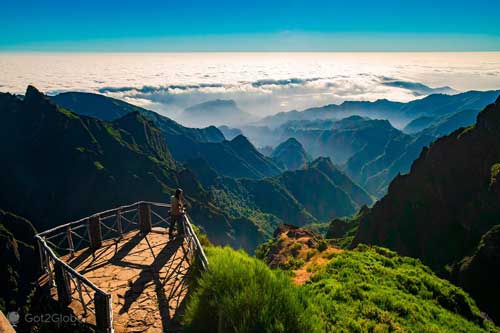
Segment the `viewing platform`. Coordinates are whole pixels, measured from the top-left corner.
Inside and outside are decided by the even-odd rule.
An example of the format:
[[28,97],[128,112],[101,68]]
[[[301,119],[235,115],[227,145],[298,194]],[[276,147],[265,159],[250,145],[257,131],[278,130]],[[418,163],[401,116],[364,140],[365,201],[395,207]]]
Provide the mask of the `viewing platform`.
[[36,236],[39,245],[42,268],[45,273],[40,279],[40,285],[50,288],[50,293],[62,306],[69,307],[80,320],[103,332],[173,332],[180,331],[180,320],[188,291],[189,281],[195,270],[207,269],[208,263],[203,250],[187,216],[183,217],[177,236],[170,240],[168,235],[169,215],[170,205],[148,202],[140,202],[135,204],[106,211],[41,233]]

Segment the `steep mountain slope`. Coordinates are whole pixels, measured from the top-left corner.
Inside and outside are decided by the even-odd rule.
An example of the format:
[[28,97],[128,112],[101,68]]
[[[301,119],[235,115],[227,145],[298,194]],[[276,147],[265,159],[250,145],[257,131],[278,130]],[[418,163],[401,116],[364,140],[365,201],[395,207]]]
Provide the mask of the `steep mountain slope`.
[[0,206],[25,216],[40,230],[112,207],[141,200],[146,200],[166,202],[175,187],[184,187],[191,206],[190,212],[194,221],[204,227],[212,241],[222,244],[226,243],[251,249],[263,237],[248,219],[234,220],[208,200],[208,195],[188,170],[180,170],[167,149],[161,131],[139,113],[131,112],[111,123],[84,116],[80,116],[57,106],[30,85],[23,101],[10,94],[0,94],[0,150],[6,158],[0,166]]
[[465,256],[471,254],[483,235],[498,223],[500,215],[500,193],[497,184],[500,156],[500,97],[495,103],[488,106],[478,115],[476,125],[455,132],[434,142],[430,147],[423,150],[419,158],[414,162],[408,175],[396,177],[391,184],[387,195],[375,205],[367,215],[362,218],[353,245],[360,243],[379,244],[396,250],[402,254],[419,258],[438,272],[444,272],[446,266],[459,261]]
[[212,200],[220,206],[227,207],[234,217],[245,217],[251,220],[269,235],[279,223],[292,223],[300,226],[321,221],[329,221],[333,218],[352,214],[363,205],[372,203],[372,199],[367,193],[333,165],[329,158],[321,158],[310,163],[303,169],[285,172],[279,176],[259,180],[243,179],[234,179],[226,177],[216,177],[215,173],[208,173],[204,167],[193,169],[199,179],[203,179],[207,187],[211,190]]
[[271,158],[279,163],[284,166],[288,170],[294,170],[299,169],[306,165],[310,160],[310,158],[306,152],[301,144],[294,138],[290,138],[276,147],[271,154]]
[[310,163],[309,167],[318,169],[322,172],[338,186],[344,190],[358,206],[371,205],[373,201],[370,195],[361,187],[357,184],[343,172],[339,168],[335,167],[331,160],[328,158],[318,158]]
[[461,127],[466,127],[474,124],[477,116],[480,110],[469,109],[467,110],[459,111],[455,113],[451,113],[444,116],[439,117],[429,125],[429,126],[422,130],[421,134],[432,136],[437,138],[441,136],[447,135],[457,129]]
[[84,93],[65,93],[51,97],[56,103],[79,114],[96,116],[100,119],[114,119],[115,114],[126,114],[133,111],[137,111],[142,115],[153,122],[159,128],[174,159],[183,162],[198,158],[204,158],[209,165],[221,175],[238,177],[259,178],[280,174],[280,168],[270,159],[263,156],[245,139],[237,137],[230,141],[225,141],[223,134],[213,126],[201,129],[189,128],[183,126],[168,118],[151,111],[133,106],[125,102],[100,95]]
[[179,140],[173,142],[172,137],[169,142],[169,147],[173,146],[178,147],[177,153],[172,155],[178,160],[183,162],[188,161],[194,158],[203,158],[208,164],[213,169],[219,174],[231,177],[258,179],[265,177],[278,175],[281,171],[279,166],[271,159],[263,155],[244,137],[240,135],[229,141],[225,141],[218,143],[199,143],[192,141]]
[[419,132],[432,125],[436,118],[431,116],[422,116],[420,117],[415,119],[410,122],[403,128],[403,132],[410,134],[418,133]]
[[208,101],[186,108],[180,117],[183,122],[192,126],[198,126],[206,124],[217,125],[239,125],[253,119],[252,115],[240,109],[233,100],[224,100],[218,99],[216,100]]

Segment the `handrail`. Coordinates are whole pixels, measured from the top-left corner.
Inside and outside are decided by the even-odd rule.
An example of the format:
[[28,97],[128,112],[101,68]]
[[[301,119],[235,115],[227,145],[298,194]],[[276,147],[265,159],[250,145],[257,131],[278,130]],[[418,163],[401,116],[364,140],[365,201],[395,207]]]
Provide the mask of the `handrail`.
[[39,233],[36,235],[43,236],[53,232],[60,229],[65,229],[69,227],[81,224],[86,222],[90,217],[98,215],[100,216],[111,213],[118,213],[116,212],[136,207],[141,204],[149,204],[157,206],[166,208],[170,208],[171,206],[170,204],[166,204],[154,202],[146,201],[140,201],[133,204],[126,205],[93,214],[75,221],[60,225],[51,229]]
[[208,260],[206,256],[202,246],[196,234],[193,229],[190,221],[186,213],[185,215],[186,229],[188,230],[192,238],[194,239],[196,250],[198,253],[199,258],[201,262],[203,270],[207,270],[208,268]]
[[57,256],[53,251],[47,244],[43,238],[38,235],[35,235],[36,239],[40,241],[43,246],[48,252],[54,261],[58,262],[60,264],[73,275],[77,277],[83,282],[96,292],[100,293],[104,296],[108,297],[110,294],[104,291],[95,285],[89,280],[85,277],[79,273],[70,266],[60,259]]

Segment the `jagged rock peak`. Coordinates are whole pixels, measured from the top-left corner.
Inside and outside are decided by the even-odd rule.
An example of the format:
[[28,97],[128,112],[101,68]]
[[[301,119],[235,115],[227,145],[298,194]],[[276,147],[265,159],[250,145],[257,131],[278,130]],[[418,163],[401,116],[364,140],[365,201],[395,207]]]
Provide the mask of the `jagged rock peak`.
[[31,101],[44,100],[48,101],[48,100],[45,95],[41,92],[35,87],[31,85],[27,85],[29,86],[27,87],[24,99],[26,101]]

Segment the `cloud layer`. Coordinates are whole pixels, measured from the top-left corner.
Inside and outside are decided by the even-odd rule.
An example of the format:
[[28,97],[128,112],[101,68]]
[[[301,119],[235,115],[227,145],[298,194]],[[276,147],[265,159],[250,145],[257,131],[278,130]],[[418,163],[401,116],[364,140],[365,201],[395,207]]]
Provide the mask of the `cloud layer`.
[[52,94],[71,90],[95,92],[158,111],[174,118],[186,107],[213,99],[234,99],[240,108],[257,116],[263,116],[289,110],[342,102],[346,100],[374,100],[380,98],[402,101],[407,101],[433,93],[449,93],[466,90],[473,89],[483,90],[500,88],[500,53],[448,53],[444,54],[412,53],[351,53],[333,54],[329,53],[297,54],[225,54],[211,53],[180,54],[0,54],[0,90],[22,94],[27,84],[33,84],[42,90]]

